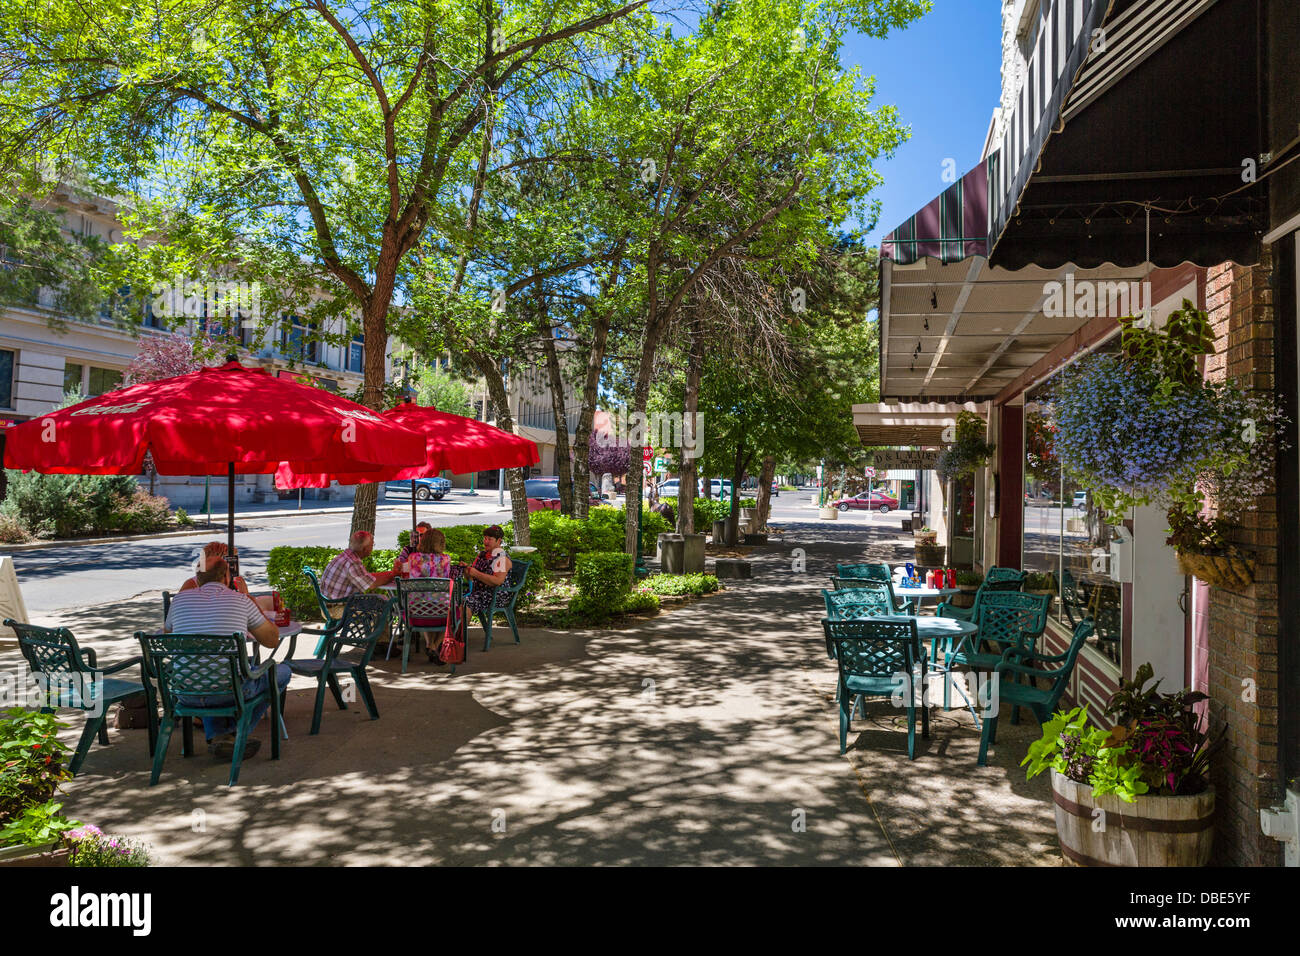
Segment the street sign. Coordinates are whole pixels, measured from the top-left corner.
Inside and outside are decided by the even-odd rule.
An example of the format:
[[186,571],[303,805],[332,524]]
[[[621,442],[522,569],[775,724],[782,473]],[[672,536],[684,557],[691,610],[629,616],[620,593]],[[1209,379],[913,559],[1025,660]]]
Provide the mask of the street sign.
[[874,464],[877,469],[903,470],[908,469],[934,469],[937,465],[940,452],[935,450],[926,451],[914,450],[887,450],[874,452]]
[[643,461],[651,461],[653,457],[653,450],[651,446],[645,446],[643,449]]
[[653,460],[653,470],[656,472],[662,472],[667,470],[667,459],[664,457],[655,457]]
[[652,462],[646,460],[643,464],[643,473],[645,477],[651,477],[653,474],[653,469]]
[[877,477],[876,468],[868,465],[865,469],[865,478],[872,479]]

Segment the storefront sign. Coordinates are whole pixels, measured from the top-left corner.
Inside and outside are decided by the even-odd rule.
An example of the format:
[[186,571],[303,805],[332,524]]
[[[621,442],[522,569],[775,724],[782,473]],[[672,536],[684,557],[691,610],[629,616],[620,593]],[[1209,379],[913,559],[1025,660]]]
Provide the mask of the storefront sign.
[[875,467],[879,469],[905,470],[932,469],[936,467],[939,455],[937,451],[901,450],[875,451],[874,456]]

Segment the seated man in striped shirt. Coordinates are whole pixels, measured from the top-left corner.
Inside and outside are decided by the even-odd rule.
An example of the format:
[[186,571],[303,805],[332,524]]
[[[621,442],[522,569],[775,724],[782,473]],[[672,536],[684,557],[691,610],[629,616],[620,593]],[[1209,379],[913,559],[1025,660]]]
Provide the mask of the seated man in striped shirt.
[[391,582],[396,575],[396,571],[381,572],[373,574],[365,568],[364,561],[373,551],[373,535],[365,531],[357,531],[350,536],[348,549],[343,551],[328,564],[321,576],[320,584],[322,593],[328,601],[342,601],[354,594],[363,593],[377,586]]
[[[279,629],[248,595],[230,588],[229,566],[224,559],[204,562],[196,576],[199,587],[179,592],[172,600],[165,625],[165,632],[179,634],[227,635],[243,632],[251,634],[262,646],[273,649],[280,645]],[[233,717],[203,717],[203,723],[210,753],[225,758],[233,756],[235,738]],[[212,695],[188,699],[188,703],[198,706],[221,706],[233,703],[231,696]],[[267,687],[267,676],[244,683],[243,692],[246,698],[260,693]],[[286,664],[276,665],[277,690],[283,692],[289,682],[292,673]],[[246,744],[244,757],[252,757],[260,747],[260,741],[251,737]],[[253,716],[253,726],[258,723],[269,707],[267,702],[259,705]]]

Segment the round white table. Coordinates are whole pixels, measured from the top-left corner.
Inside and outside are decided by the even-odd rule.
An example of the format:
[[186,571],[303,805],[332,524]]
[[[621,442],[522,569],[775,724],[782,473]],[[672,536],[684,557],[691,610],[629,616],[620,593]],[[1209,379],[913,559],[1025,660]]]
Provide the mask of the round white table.
[[943,599],[960,592],[960,588],[911,587],[901,586],[893,586],[894,593],[897,598],[912,601],[914,606],[918,608],[922,602],[928,599]]

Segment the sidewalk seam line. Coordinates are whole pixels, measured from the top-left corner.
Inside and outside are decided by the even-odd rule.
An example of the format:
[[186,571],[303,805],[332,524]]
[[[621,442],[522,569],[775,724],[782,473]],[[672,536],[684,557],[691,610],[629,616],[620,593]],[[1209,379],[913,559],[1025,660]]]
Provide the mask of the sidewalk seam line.
[[865,781],[859,769],[852,759],[848,760],[853,769],[861,790],[890,848],[900,867],[907,867],[896,848],[883,822],[872,801]]

